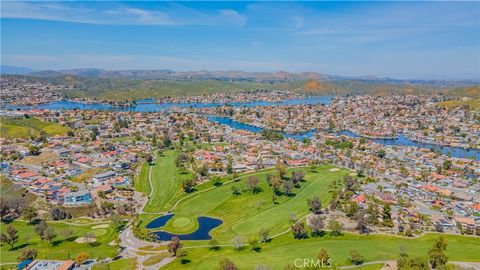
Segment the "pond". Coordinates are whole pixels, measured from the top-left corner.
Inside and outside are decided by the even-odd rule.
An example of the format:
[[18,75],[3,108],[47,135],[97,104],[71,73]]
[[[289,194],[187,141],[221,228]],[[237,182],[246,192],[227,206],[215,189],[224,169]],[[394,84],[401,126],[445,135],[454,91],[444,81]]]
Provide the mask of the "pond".
[[288,105],[311,104],[330,104],[332,100],[332,96],[311,96],[305,98],[291,99],[278,102],[257,101],[251,102],[223,102],[201,103],[155,103],[153,99],[148,99],[138,100],[136,106],[127,108],[115,107],[109,104],[99,103],[86,103],[73,101],[63,100],[32,106],[2,106],[3,109],[38,109],[61,110],[70,110],[74,109],[83,110],[102,110],[123,111],[152,112],[170,109],[174,107],[185,108],[206,108],[217,107],[227,105],[238,107],[273,106]]
[[155,219],[148,224],[146,226],[147,229],[153,229],[162,227],[175,215],[173,214],[169,214],[167,215],[161,216]]
[[[164,231],[160,231],[152,232],[152,234],[156,235],[157,239],[163,241],[169,241],[174,236],[178,236],[180,240],[209,240],[213,238],[210,235],[210,231],[221,225],[223,222],[222,220],[214,218],[201,216],[198,219],[199,226],[197,230],[191,233],[187,234],[174,234]],[[170,219],[171,217],[167,218]]]

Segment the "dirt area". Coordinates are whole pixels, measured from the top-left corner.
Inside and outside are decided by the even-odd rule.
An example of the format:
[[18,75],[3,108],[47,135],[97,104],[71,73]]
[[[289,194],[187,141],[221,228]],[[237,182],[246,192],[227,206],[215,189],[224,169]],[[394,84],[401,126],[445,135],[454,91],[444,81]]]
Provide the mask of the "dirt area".
[[91,228],[94,229],[104,229],[109,227],[109,224],[100,224],[102,225],[97,225]]
[[87,239],[83,237],[79,237],[81,238],[77,238],[75,241],[75,242],[80,244],[83,243],[92,243],[96,242],[96,238],[93,238]]
[[333,168],[328,171],[332,172],[336,172],[341,170],[338,168]]
[[43,162],[44,163],[47,163],[58,160],[59,156],[49,151],[45,151],[40,153],[40,155],[36,156],[28,156],[22,159],[21,163],[28,165],[37,166],[41,166]]

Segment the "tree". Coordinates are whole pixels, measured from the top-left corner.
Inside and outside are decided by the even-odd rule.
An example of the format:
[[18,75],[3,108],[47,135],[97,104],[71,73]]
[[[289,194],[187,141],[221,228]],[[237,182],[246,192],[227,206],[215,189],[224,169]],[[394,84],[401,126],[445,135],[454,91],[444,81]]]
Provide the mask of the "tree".
[[40,222],[36,224],[34,229],[37,234],[39,235],[42,240],[44,240],[44,233],[48,227],[48,225],[45,220],[41,220]]
[[331,235],[333,236],[337,236],[341,235],[343,228],[342,224],[339,221],[335,220],[330,220],[328,226],[329,230],[331,231]]
[[29,152],[29,154],[35,156],[39,155],[40,153],[40,148],[38,146],[34,145],[30,145],[28,146]]
[[430,267],[427,259],[426,258],[417,256],[418,257],[410,257],[406,254],[401,254],[397,260],[397,268],[400,270],[409,270],[413,269],[418,270],[430,270]]
[[299,187],[299,183],[303,180],[304,176],[305,175],[303,171],[299,170],[300,171],[296,171],[292,172],[292,181],[294,185],[294,186]]
[[177,254],[177,250],[184,246],[183,245],[180,241],[179,237],[175,236],[173,236],[167,246],[168,248],[168,252],[169,252],[173,255],[171,256],[176,256]]
[[57,235],[54,229],[54,228],[49,227],[44,231],[43,238],[43,239],[47,240],[51,245],[53,241],[57,236]]
[[352,200],[352,202],[351,200],[347,206],[346,204],[346,209],[345,214],[349,217],[354,217],[357,213],[359,209],[358,203],[357,202]]
[[85,241],[90,244],[94,242],[96,240],[95,235],[93,232],[87,232],[84,236]]
[[382,216],[383,221],[383,225],[387,227],[393,227],[393,222],[391,216],[391,208],[389,204],[385,204],[383,207]]
[[450,170],[452,166],[452,161],[447,159],[447,160],[444,161],[442,166],[444,170]]
[[307,237],[307,233],[305,229],[304,223],[302,222],[297,222],[299,223],[294,223],[291,227],[293,234],[295,239],[302,239]]
[[67,228],[65,229],[61,232],[61,233],[63,237],[67,240],[71,237],[72,237],[73,233],[74,233],[72,229]]
[[192,192],[195,185],[195,180],[193,179],[187,179],[183,181],[182,186],[185,192],[189,193]]
[[244,246],[244,241],[242,236],[238,235],[233,239],[233,244],[235,249],[237,250],[241,250]]
[[317,236],[321,234],[323,231],[325,226],[323,217],[318,215],[313,215],[309,220],[309,221],[308,225],[312,232],[313,237],[314,236]]
[[27,249],[22,250],[22,252],[18,258],[19,261],[29,260],[33,260],[37,257],[38,253],[39,252],[35,249],[25,248]]
[[230,154],[227,158],[227,164],[226,168],[227,174],[232,174],[233,172],[233,160],[231,155]]
[[377,155],[379,158],[383,158],[387,155],[386,154],[385,150],[381,149],[383,150],[378,151]]
[[309,208],[312,213],[317,214],[321,212],[321,200],[316,196],[306,202],[308,202],[308,204]]
[[258,188],[259,182],[259,181],[258,177],[254,176],[250,176],[248,179],[247,184],[249,188],[252,192],[253,193],[257,193],[259,190],[259,186]]
[[443,236],[440,236],[435,242],[433,246],[429,251],[428,253],[429,259],[429,261],[432,266],[432,268],[436,268],[445,266],[446,265],[448,261],[448,257],[445,253],[447,246],[447,242]]
[[219,262],[219,270],[236,270],[238,269],[236,265],[230,260],[227,257]]
[[63,210],[57,207],[55,207],[51,209],[50,214],[52,219],[55,220],[61,220],[69,218],[72,216]]
[[280,193],[280,189],[282,185],[282,182],[279,176],[277,175],[272,175],[269,182],[272,188],[274,193],[278,195]]
[[252,251],[257,252],[261,250],[261,246],[260,248],[258,239],[251,239],[249,242]]
[[350,176],[348,175],[344,177],[343,182],[344,180],[345,191],[348,191],[355,192],[356,188],[357,188],[357,184],[355,180]]
[[79,265],[80,265],[86,262],[89,258],[89,254],[85,252],[80,252],[75,258],[75,262]]
[[18,231],[11,225],[10,224],[7,228],[6,233],[2,233],[0,237],[0,239],[2,243],[6,243],[10,245],[10,246],[12,250],[14,246],[18,241],[19,237],[18,235]]
[[366,208],[367,220],[368,224],[376,225],[378,223],[378,219],[379,213],[377,205],[374,203],[369,203],[367,209]]
[[146,162],[150,165],[152,165],[153,161],[153,158],[151,154],[147,154],[145,157]]
[[357,251],[355,250],[351,250],[353,251],[350,251],[349,261],[353,264],[355,265],[359,265],[363,263],[364,259],[364,257]]
[[316,166],[315,162],[311,161],[309,163],[309,168],[311,172],[316,172]]
[[292,192],[293,187],[292,183],[290,181],[284,180],[283,183],[284,191],[287,196],[291,195],[291,190]]
[[231,188],[232,194],[237,195],[241,194],[240,193],[240,190],[237,186],[233,185],[232,186]]
[[282,161],[278,160],[277,160],[275,168],[276,168],[278,174],[281,179],[285,178],[286,173],[286,169],[285,165]]
[[322,248],[318,254],[317,256],[318,260],[320,260],[322,266],[325,265],[329,265],[330,263],[331,258],[327,250],[326,250]]
[[269,241],[269,229],[267,228],[263,228],[261,229],[260,229],[259,233],[259,237],[261,242],[265,242]]
[[365,217],[365,214],[363,210],[360,210],[356,215],[356,222],[357,220],[356,229],[361,233],[368,233],[368,225],[367,221]]
[[27,206],[24,210],[23,214],[26,219],[28,219],[30,224],[32,223],[32,220],[38,217],[37,209],[33,206]]
[[223,184],[222,180],[219,176],[215,176],[211,179],[212,181],[214,186],[221,186]]
[[218,244],[218,241],[215,239],[211,239],[210,242],[210,249],[213,250],[218,250],[220,248]]

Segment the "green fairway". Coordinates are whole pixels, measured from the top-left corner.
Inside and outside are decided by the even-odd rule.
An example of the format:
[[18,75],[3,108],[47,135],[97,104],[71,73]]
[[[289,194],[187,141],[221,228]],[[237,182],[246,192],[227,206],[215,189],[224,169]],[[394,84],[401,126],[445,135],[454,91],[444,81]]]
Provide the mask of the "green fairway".
[[1,125],[0,132],[0,137],[5,138],[29,138],[32,136],[37,136],[44,132],[49,136],[58,135],[64,135],[70,130],[69,128],[56,123],[43,121],[36,118],[10,118],[2,117],[0,120]]
[[[328,187],[333,181],[342,179],[349,171],[343,170],[333,172],[329,171],[333,166],[322,166],[315,172],[300,168],[295,170],[305,170],[305,182],[301,183],[301,187],[293,190],[294,196],[279,196],[275,205],[272,201],[273,192],[266,180],[267,174],[275,174],[274,170],[267,170],[249,175],[256,175],[260,180],[260,192],[255,194],[246,189],[248,175],[242,176],[238,182],[217,187],[206,192],[185,199],[178,205],[174,211],[175,216],[162,229],[174,233],[188,233],[194,231],[198,226],[197,217],[202,216],[208,216],[222,219],[224,223],[211,233],[212,237],[221,241],[229,241],[237,235],[247,237],[257,237],[260,228],[268,228],[271,235],[277,234],[289,229],[290,225],[290,216],[295,215],[298,219],[308,214],[307,199],[317,196],[321,198],[323,204],[328,203],[331,198]],[[231,190],[232,184],[244,190],[241,195],[233,195]]]
[[[348,259],[350,250],[356,250],[365,258],[365,262],[372,261],[392,260],[397,258],[401,247],[404,247],[409,254],[417,256],[425,256],[435,240],[441,234],[428,234],[417,239],[409,239],[393,236],[373,235],[363,236],[348,234],[338,237],[327,236],[296,241],[290,233],[274,239],[269,243],[261,244],[261,252],[253,252],[246,246],[242,251],[237,251],[230,247],[223,247],[216,252],[208,248],[192,248],[187,244],[184,250],[188,251],[187,259],[191,261],[186,264],[182,264],[177,260],[167,265],[164,269],[216,269],[220,260],[224,258],[229,258],[241,269],[254,269],[258,265],[265,265],[272,269],[281,269],[289,264],[293,265],[296,258],[315,259],[320,249],[324,248],[329,252],[335,265],[349,265]],[[444,235],[448,242],[447,253],[451,261],[480,261],[480,238]]]
[[[147,204],[144,209],[145,212],[166,212],[170,210],[175,202],[183,195],[185,194],[182,188],[182,183],[184,180],[192,177],[191,172],[186,172],[180,173],[175,164],[175,160],[178,152],[171,150],[164,152],[163,156],[158,156],[156,159],[152,169],[152,179],[153,191]],[[143,174],[143,167],[142,169],[143,178],[141,175],[139,185],[143,187],[139,190],[148,190],[144,187],[148,185],[148,169]]]
[[[64,260],[70,258],[74,258],[78,253],[83,252],[89,253],[91,258],[104,257],[114,257],[116,254],[116,248],[108,244],[115,239],[118,234],[111,224],[108,228],[101,228],[93,229],[100,224],[73,225],[60,222],[48,222],[48,226],[54,229],[57,235],[51,246],[47,241],[42,241],[38,235],[34,230],[35,225],[30,225],[24,221],[14,221],[10,223],[18,232],[19,240],[12,251],[9,245],[5,244],[1,246],[1,263],[5,263],[16,262],[23,249],[28,248],[32,248],[38,250],[38,259],[60,259]],[[75,238],[84,237],[87,232],[92,232],[96,238],[96,242],[93,246],[86,243],[76,243]],[[62,232],[67,229],[71,229],[73,233],[69,239],[65,239]],[[1,232],[4,233],[7,228],[7,224],[1,223]]]
[[125,270],[136,269],[137,265],[137,259],[135,258],[123,258],[125,259],[121,259],[108,263],[103,263],[94,265],[93,270]]
[[137,191],[141,192],[147,196],[149,195],[150,191],[150,186],[148,178],[149,177],[149,173],[150,165],[146,162],[145,161],[142,165],[140,172],[135,178],[134,184]]

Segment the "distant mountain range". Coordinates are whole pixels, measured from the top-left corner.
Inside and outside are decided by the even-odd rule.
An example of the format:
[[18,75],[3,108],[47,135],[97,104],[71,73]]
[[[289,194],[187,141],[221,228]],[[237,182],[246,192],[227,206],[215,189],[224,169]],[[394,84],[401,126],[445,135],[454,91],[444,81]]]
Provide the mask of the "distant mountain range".
[[402,80],[385,77],[379,77],[371,75],[352,77],[331,75],[314,72],[307,72],[295,73],[283,71],[271,72],[251,72],[230,70],[226,71],[211,71],[205,70],[180,72],[167,69],[151,70],[109,70],[92,68],[53,70],[44,70],[38,71],[28,68],[1,65],[1,74],[24,75],[28,75],[36,77],[56,77],[68,75],[90,78],[122,79],[141,80],[209,80],[240,82],[269,82],[274,83],[315,80],[316,81],[327,81],[350,80],[373,82],[395,83],[421,84],[439,86],[462,86],[480,83],[480,80]]
[[26,75],[31,73],[35,71],[34,70],[26,67],[18,67],[5,65],[1,65],[0,69],[0,73],[3,74],[23,75]]
[[[148,98],[157,98],[169,96],[199,95],[220,92],[233,92],[259,90],[288,90],[313,95],[331,95],[364,94],[381,96],[399,94],[440,94],[476,98],[480,98],[480,82],[472,80],[402,80],[372,76],[350,77],[336,76],[312,72],[295,73],[280,71],[272,73],[262,72],[227,71],[200,71],[180,72],[169,70],[122,70],[112,71],[100,69],[88,69],[52,70],[36,71],[26,68],[2,66],[3,77],[19,77],[32,81],[42,81],[64,85],[73,85],[74,89],[67,89],[63,91],[67,97],[76,98],[88,98],[95,97],[104,99],[121,101]],[[18,75],[5,75],[12,72]]]

